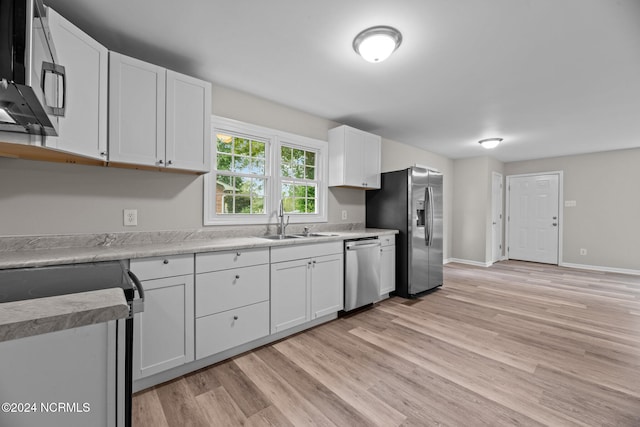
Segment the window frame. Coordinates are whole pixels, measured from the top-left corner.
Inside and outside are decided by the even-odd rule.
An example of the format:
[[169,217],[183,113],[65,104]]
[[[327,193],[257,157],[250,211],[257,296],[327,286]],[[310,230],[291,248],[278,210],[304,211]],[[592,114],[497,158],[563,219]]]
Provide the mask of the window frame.
[[[289,217],[289,223],[310,223],[327,222],[328,200],[328,142],[320,140],[213,115],[211,121],[211,171],[204,176],[204,189],[203,222],[204,226],[213,225],[260,225],[277,224],[279,220],[277,216],[282,189],[281,168],[281,146],[283,145],[316,152],[316,203],[317,213],[313,214],[301,213],[284,214]],[[225,133],[265,142],[265,193],[264,214],[216,214],[216,198],[217,156],[216,133]]]

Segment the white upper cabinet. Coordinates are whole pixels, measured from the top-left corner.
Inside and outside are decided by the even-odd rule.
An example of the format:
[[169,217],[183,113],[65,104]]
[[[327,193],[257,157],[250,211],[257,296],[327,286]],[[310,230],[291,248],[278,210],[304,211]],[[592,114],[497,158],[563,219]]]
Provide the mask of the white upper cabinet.
[[165,108],[166,72],[164,68],[110,51],[109,119],[109,157],[110,161],[152,166],[163,166],[165,159]]
[[51,34],[54,41],[59,61],[66,69],[66,81],[65,116],[59,118],[59,137],[46,137],[45,146],[92,158],[107,160],[107,114],[108,74],[108,50],[49,7],[49,22]]
[[380,189],[381,155],[381,137],[358,129],[343,125],[329,131],[329,186],[342,186],[369,189]]
[[109,160],[115,162],[207,172],[209,170],[211,89],[210,83],[176,73],[148,63],[110,51],[109,120]]
[[211,84],[167,69],[166,80],[166,159],[168,166],[174,166],[175,168],[209,172],[211,137],[210,119],[211,113]]

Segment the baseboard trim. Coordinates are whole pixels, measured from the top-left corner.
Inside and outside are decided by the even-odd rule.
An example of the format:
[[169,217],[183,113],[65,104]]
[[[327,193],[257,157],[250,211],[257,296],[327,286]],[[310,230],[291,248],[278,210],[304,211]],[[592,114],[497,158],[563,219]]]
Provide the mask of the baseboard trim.
[[624,274],[635,275],[640,275],[640,270],[628,269],[599,266],[581,264],[561,262],[558,266],[564,267],[580,269],[607,272]]
[[464,264],[481,267],[488,267],[492,265],[492,263],[486,263],[475,261],[462,259],[454,258],[449,258],[446,263],[452,262]]

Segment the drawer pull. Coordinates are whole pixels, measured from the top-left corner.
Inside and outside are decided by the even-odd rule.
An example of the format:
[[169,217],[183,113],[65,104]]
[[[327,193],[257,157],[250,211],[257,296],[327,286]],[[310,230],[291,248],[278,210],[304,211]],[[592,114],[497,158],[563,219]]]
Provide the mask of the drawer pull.
[[169,260],[168,259],[164,259],[163,261],[163,265],[164,263],[165,265],[169,263]]
[[241,252],[236,252],[236,256],[238,257],[241,256]]
[[233,318],[233,320],[238,320],[238,316],[236,315],[234,315]]
[[240,277],[240,275],[236,275],[235,278],[235,279],[239,279]]

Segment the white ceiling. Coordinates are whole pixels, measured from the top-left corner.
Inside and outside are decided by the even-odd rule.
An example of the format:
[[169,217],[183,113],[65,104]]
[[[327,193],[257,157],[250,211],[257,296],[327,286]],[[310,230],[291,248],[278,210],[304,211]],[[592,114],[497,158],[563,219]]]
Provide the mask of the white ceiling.
[[[626,148],[640,147],[640,0],[334,0],[312,1],[290,0],[91,0],[44,0],[48,4],[110,49],[245,92],[453,158],[462,158],[489,154],[502,162]],[[351,44],[357,32],[374,25],[391,25],[403,33],[403,44],[385,63],[369,64],[354,53]],[[479,146],[478,139],[501,136],[505,143],[489,153]]]

